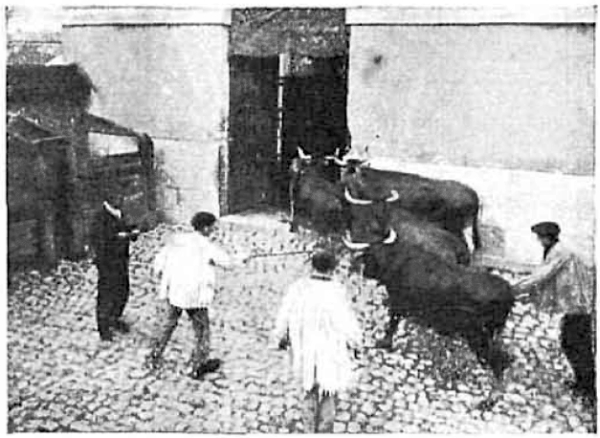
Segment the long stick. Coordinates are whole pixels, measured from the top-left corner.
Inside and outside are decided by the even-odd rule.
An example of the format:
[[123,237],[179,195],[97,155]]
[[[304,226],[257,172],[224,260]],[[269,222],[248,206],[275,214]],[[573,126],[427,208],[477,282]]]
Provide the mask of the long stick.
[[303,250],[301,251],[290,251],[286,252],[272,253],[254,254],[250,256],[250,258],[271,257],[284,256],[291,255],[304,254],[308,254],[312,252],[312,251],[307,250]]

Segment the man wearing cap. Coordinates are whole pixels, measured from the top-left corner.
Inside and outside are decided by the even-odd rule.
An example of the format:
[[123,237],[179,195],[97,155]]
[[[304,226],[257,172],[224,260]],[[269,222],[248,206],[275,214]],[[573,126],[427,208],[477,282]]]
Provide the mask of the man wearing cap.
[[561,326],[561,346],[574,370],[575,376],[574,388],[585,393],[595,394],[594,334],[595,330],[595,291],[593,275],[583,261],[559,240],[560,228],[558,224],[553,222],[541,222],[531,227],[543,248],[543,262],[530,276],[516,283],[514,287],[517,291],[530,294],[532,303],[540,310],[553,315],[562,315]]
[[331,252],[320,250],[312,256],[313,273],[307,278],[299,279],[290,286],[284,298],[276,321],[274,335],[280,350],[290,347],[292,354],[292,368],[304,391],[304,431],[308,433],[324,432],[332,434],[335,415],[335,398],[338,392],[348,388],[353,380],[353,363],[348,351],[353,348],[355,358],[361,337],[359,325],[346,298],[346,291],[343,285],[331,277],[336,265],[336,258]]
[[98,289],[96,313],[98,330],[102,341],[110,342],[113,338],[112,329],[125,333],[129,332],[129,326],[121,318],[130,293],[128,265],[130,241],[136,240],[140,230],[127,224],[121,209],[123,201],[123,197],[116,187],[106,190],[105,200],[101,208],[94,216],[91,235],[91,242],[95,255],[94,261],[98,270]]
[[196,340],[192,355],[190,377],[197,380],[202,379],[205,374],[216,371],[221,365],[220,359],[208,359],[210,342],[209,311],[215,292],[215,277],[214,266],[229,267],[243,264],[248,257],[232,257],[208,239],[215,229],[216,217],[208,212],[199,212],[194,215],[191,222],[194,231],[175,234],[170,240],[157,254],[154,267],[155,273],[161,276],[159,288],[159,299],[165,301],[166,318],[160,322],[160,333],[145,364],[154,369],[159,368],[159,362],[184,309],[191,320],[195,332]]

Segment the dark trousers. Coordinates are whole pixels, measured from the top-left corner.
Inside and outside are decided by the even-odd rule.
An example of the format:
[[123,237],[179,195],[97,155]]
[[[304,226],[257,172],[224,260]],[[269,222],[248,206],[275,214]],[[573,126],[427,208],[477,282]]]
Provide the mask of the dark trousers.
[[122,315],[130,294],[128,266],[127,262],[123,262],[116,264],[98,266],[98,289],[96,313],[98,330],[102,339],[110,339],[110,327],[114,325]]
[[578,388],[582,390],[587,394],[591,396],[595,396],[595,360],[593,352],[592,319],[592,315],[581,313],[571,313],[564,316],[561,322],[561,332],[560,337],[561,347],[573,369],[575,376],[575,382]]
[[[208,312],[207,308],[196,308],[192,309],[185,309],[193,325],[196,340],[191,359],[192,368],[195,372],[207,361],[210,347],[210,332]],[[181,308],[168,304],[167,314],[165,319],[161,321],[161,324],[159,336],[154,345],[152,352],[153,357],[157,359],[161,357],[177,325],[183,310]]]

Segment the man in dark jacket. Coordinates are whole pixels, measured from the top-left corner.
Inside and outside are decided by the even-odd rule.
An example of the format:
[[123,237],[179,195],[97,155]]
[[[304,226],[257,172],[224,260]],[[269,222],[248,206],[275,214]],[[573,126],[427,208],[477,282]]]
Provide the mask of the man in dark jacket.
[[98,271],[98,289],[96,313],[98,328],[101,340],[112,341],[112,329],[127,333],[130,328],[124,321],[120,320],[129,297],[129,277],[128,266],[130,241],[137,239],[139,232],[136,228],[127,225],[121,210],[123,198],[118,192],[114,191],[106,196],[102,208],[95,214],[92,230],[92,244],[95,254],[95,261]]

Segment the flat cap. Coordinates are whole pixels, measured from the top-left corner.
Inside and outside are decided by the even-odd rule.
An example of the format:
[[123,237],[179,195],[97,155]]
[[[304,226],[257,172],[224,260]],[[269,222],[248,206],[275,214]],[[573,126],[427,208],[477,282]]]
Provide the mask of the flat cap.
[[559,235],[561,230],[558,224],[554,222],[541,222],[536,224],[531,227],[531,231],[536,234],[540,236],[550,237],[557,238]]

